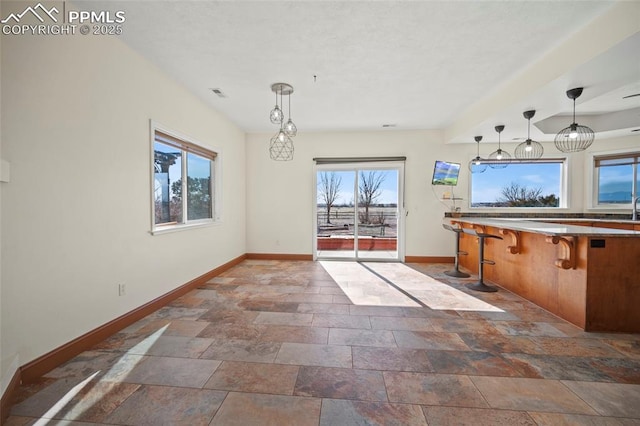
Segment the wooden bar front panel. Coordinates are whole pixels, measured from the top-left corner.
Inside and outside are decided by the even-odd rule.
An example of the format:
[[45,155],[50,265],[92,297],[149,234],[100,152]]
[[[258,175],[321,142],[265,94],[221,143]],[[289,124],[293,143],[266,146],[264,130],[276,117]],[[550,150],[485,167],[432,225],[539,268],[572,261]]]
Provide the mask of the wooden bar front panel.
[[[555,245],[546,241],[546,236],[534,233],[519,232],[521,253],[512,255],[507,249],[512,244],[510,236],[503,236],[504,240],[485,239],[485,258],[496,261],[495,265],[485,265],[485,279],[511,291],[582,328],[586,326],[586,285],[587,279],[586,238],[578,239],[576,269],[563,270],[555,266],[555,261],[563,254],[560,245]],[[460,265],[477,275],[478,269],[478,245],[477,238],[462,233],[461,249],[470,255],[460,257]],[[499,229],[485,226],[485,232],[500,236]],[[470,229],[471,225],[465,223],[461,225]]]
[[[615,331],[640,332],[640,240],[636,238],[610,238],[602,239],[592,238],[600,243],[588,247],[588,273],[587,310],[587,321],[586,330],[591,331]],[[603,240],[605,247],[597,247],[601,245]]]
[[[547,236],[533,232],[518,232],[520,253],[512,254],[507,247],[514,245],[510,235],[502,235],[498,227],[484,226],[482,232],[503,236],[503,240],[485,239],[485,258],[495,261],[496,265],[485,265],[485,279],[513,292],[587,331],[640,332],[640,239],[636,237],[619,237],[615,236],[597,237],[591,236],[565,237],[567,241],[572,241],[575,248],[574,254],[575,268],[564,269],[556,266],[556,259],[567,259],[567,251],[563,249],[562,242],[554,245]],[[460,241],[461,249],[470,255],[460,257],[460,265],[474,274],[478,273],[478,238],[463,233]],[[459,222],[460,227],[471,228],[472,224]]]

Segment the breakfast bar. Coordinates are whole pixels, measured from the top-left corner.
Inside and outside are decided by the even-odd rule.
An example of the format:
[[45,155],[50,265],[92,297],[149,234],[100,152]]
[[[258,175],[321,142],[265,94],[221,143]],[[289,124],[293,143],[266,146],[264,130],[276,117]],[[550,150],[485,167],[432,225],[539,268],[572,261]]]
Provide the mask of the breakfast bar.
[[[564,223],[560,220],[556,221],[471,217],[445,218],[448,224],[502,237],[502,239],[488,239],[484,244],[485,257],[494,260],[496,264],[484,269],[485,279],[513,292],[587,331],[618,332],[640,332],[640,230],[635,230],[635,224],[611,224],[597,221]],[[460,266],[474,273],[478,273],[478,241],[471,235],[462,232],[460,236],[460,250],[468,254],[460,257]]]

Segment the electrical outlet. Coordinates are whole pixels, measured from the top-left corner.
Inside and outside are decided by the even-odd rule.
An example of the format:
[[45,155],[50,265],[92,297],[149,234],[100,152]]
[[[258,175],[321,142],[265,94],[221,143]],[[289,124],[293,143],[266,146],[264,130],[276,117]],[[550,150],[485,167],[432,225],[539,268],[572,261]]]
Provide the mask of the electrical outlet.
[[124,296],[126,293],[126,287],[124,283],[120,283],[122,284],[119,284],[119,290],[118,288],[119,294],[119,296]]

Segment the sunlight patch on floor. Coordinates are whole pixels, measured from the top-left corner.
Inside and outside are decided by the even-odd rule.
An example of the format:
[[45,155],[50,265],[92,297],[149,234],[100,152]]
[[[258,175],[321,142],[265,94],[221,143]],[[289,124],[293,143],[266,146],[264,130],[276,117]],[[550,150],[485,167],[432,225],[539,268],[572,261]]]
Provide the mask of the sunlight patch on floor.
[[504,312],[503,310],[400,263],[391,263],[369,262],[364,263],[332,261],[320,261],[320,263],[342,289],[347,297],[356,305],[405,306],[420,306],[416,299],[431,309],[445,310],[496,312]]
[[45,425],[58,413],[65,408],[65,407],[77,394],[81,392],[84,387],[95,378],[95,376],[99,374],[100,370],[98,370],[90,376],[75,386],[70,390],[61,398],[39,419],[33,425],[41,426]]
[[320,263],[333,279],[340,287],[347,297],[356,305],[385,306],[405,306],[416,307],[420,306],[419,304],[390,285],[381,278],[363,268],[359,263],[350,261],[320,261]]
[[159,329],[126,352],[105,374],[88,388],[82,398],[71,407],[66,406],[101,372],[97,371],[74,387],[55,403],[34,425],[44,426],[62,411],[65,420],[55,420],[57,424],[62,424],[66,421],[72,421],[78,419],[82,414],[109,394],[139,363],[145,357],[139,353],[146,353],[164,333],[170,324],[167,324]]
[[370,262],[365,264],[366,266],[404,290],[410,293],[432,309],[495,312],[504,312],[503,310],[462,291],[456,289],[449,285],[400,263],[376,263]]

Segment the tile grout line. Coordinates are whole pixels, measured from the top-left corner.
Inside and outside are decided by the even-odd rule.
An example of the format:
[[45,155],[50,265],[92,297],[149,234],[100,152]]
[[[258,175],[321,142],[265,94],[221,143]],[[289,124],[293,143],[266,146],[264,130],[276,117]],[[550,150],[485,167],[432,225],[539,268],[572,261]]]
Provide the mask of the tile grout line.
[[[572,394],[576,396],[579,400],[583,402],[596,413],[601,417],[604,416],[596,407],[594,407],[586,401],[579,395],[576,393],[568,386],[563,382],[566,380],[559,379],[558,382]],[[606,382],[595,382],[577,381],[573,381],[576,382],[597,383],[608,383]],[[610,382],[613,384],[617,384],[617,382]]]

